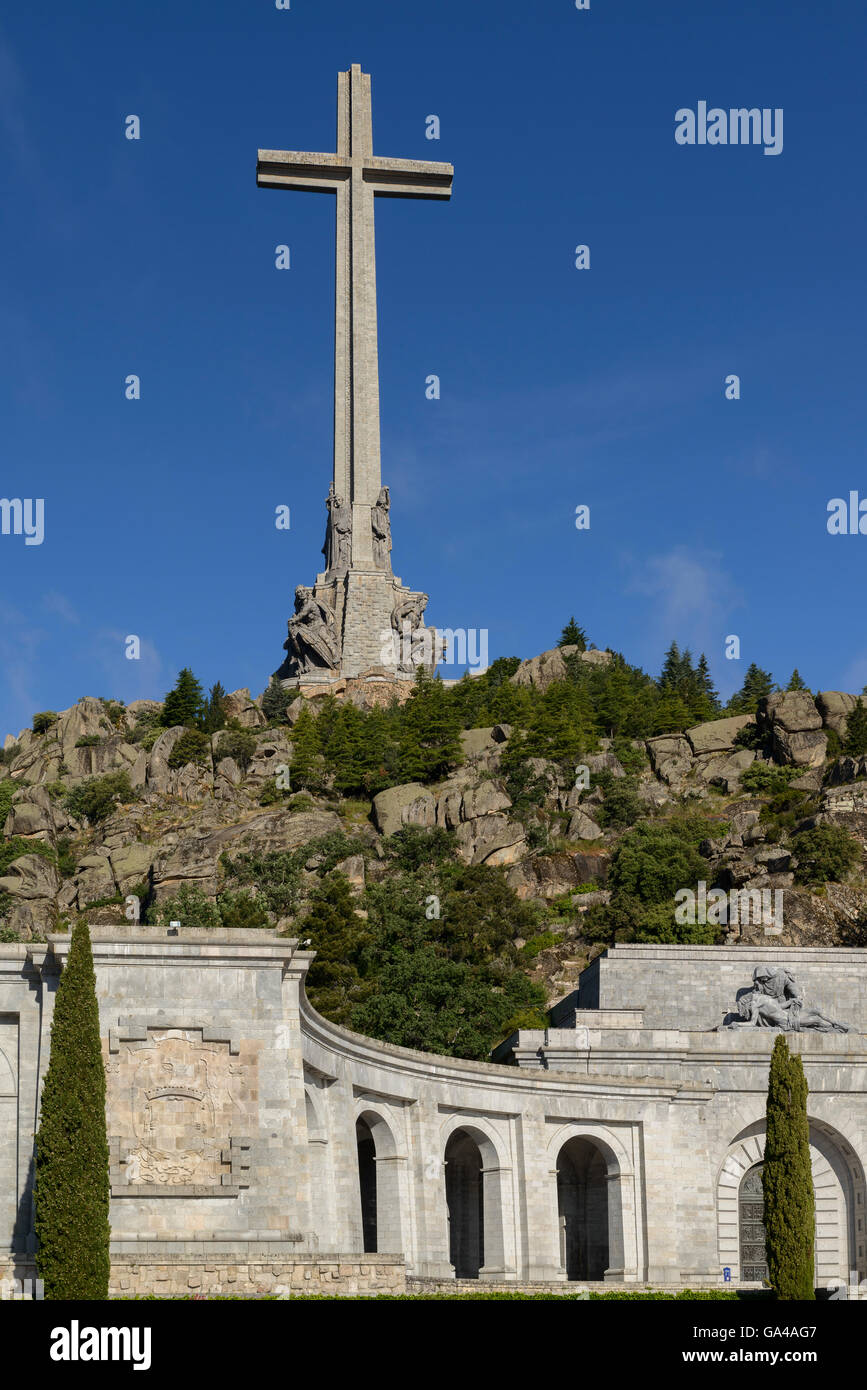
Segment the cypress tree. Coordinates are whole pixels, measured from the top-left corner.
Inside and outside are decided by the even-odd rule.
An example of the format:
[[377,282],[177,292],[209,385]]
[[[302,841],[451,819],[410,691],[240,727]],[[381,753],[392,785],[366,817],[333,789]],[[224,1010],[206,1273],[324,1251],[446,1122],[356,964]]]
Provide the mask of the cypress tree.
[[47,1299],[105,1300],[108,1296],[109,1264],[109,1182],[105,1108],[105,1076],[101,1052],[95,978],[88,926],[80,923],[74,927],[68,959],[57,989],[52,1027],[50,1061],[43,1088],[40,1125],[36,1139],[35,1226],[39,1244],[37,1260]]
[[764,1218],[769,1279],[779,1300],[813,1300],[815,1296],[814,1256],[815,1208],[809,1142],[809,1126],[806,1107],[807,1087],[801,1057],[790,1054],[785,1036],[781,1034],[776,1038],[770,1066],[767,1106],[767,1131],[763,1172]]

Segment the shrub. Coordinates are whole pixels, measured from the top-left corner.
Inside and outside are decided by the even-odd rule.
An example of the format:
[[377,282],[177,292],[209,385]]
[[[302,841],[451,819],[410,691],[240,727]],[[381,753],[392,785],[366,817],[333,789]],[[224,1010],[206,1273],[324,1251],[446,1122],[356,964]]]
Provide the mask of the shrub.
[[18,787],[18,783],[9,778],[0,781],[0,833],[2,833],[4,823],[8,816],[10,811],[14,794]]
[[143,747],[146,751],[150,751],[157,739],[164,731],[161,721],[161,711],[142,711],[138,716],[135,724],[128,737],[129,742]]
[[50,711],[45,711],[34,715],[32,723],[33,732],[36,734],[42,734],[48,731],[59,718],[58,712]]
[[184,883],[173,897],[163,900],[146,914],[149,921],[167,926],[173,921],[180,921],[183,928],[206,928],[211,929],[220,927],[222,922],[219,910],[199,885]]
[[57,842],[57,863],[61,878],[66,879],[74,876],[77,865],[75,855],[72,851],[72,839],[68,837],[60,837]]
[[94,747],[99,745],[101,739],[98,734],[82,735],[76,742],[74,746],[78,748]]
[[0,844],[0,876],[4,875],[11,863],[17,859],[26,855],[37,855],[53,863],[57,862],[54,850],[44,842],[15,836]]
[[105,1108],[105,1074],[101,1050],[95,980],[89,932],[83,924],[73,928],[69,956],[58,986],[52,1024],[50,1060],[43,1089],[40,1125],[36,1140],[34,1207],[38,1245],[37,1262],[48,1299],[102,1300],[108,1297],[109,1259],[109,1182]]
[[795,876],[800,883],[823,883],[827,881],[843,882],[859,858],[859,847],[857,841],[840,826],[822,825],[801,832],[794,837],[794,848],[799,861]]
[[222,927],[236,929],[256,929],[266,927],[270,925],[267,911],[261,899],[253,896],[251,892],[241,891],[236,893],[226,892],[220,895],[217,903]]
[[220,735],[216,748],[215,757],[217,761],[226,758],[233,758],[242,772],[246,771],[255,754],[256,748],[256,734],[251,730],[236,726],[228,729]]
[[96,824],[105,819],[112,813],[118,801],[133,801],[137,795],[130,785],[128,772],[123,771],[88,779],[68,792],[65,798],[65,805],[70,814],[77,819],[85,819],[92,824]]
[[622,779],[618,782],[614,782],[606,793],[604,802],[599,809],[598,821],[605,829],[625,829],[633,825],[645,814],[646,808],[638,796],[633,784],[627,779]]
[[189,729],[180,737],[170,753],[168,760],[169,769],[178,769],[191,763],[201,766],[206,766],[210,763],[211,750],[209,737],[204,733],[195,729]]
[[744,770],[740,778],[741,790],[761,795],[773,795],[786,791],[791,780],[799,774],[800,770],[790,766],[776,766],[765,761],[756,761]]

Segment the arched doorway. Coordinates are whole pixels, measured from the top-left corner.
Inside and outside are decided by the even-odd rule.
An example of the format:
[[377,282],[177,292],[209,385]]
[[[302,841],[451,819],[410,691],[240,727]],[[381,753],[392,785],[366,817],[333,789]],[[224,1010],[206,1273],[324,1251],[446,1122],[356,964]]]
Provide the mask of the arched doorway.
[[568,1280],[602,1280],[610,1264],[609,1236],[608,1165],[601,1151],[590,1139],[574,1136],[561,1147],[556,1164],[562,1264]]
[[359,1118],[356,1123],[356,1141],[360,1194],[363,1249],[363,1253],[376,1253],[378,1248],[377,1241],[377,1191],[376,1168],[376,1147],[371,1128],[363,1118]]
[[445,1150],[445,1178],[449,1228],[449,1257],[457,1279],[477,1279],[484,1264],[485,1230],[484,1213],[484,1186],[482,1153],[474,1138],[464,1129],[456,1129],[449,1138]]
[[[867,1260],[859,1217],[867,1204],[867,1186],[859,1156],[841,1133],[826,1122],[811,1116],[808,1123],[816,1218],[815,1256],[817,1288],[848,1281],[850,1270],[860,1279],[867,1274]],[[719,1173],[717,1193],[719,1263],[739,1272],[742,1279],[753,1283],[767,1276],[764,1245],[762,1173],[765,1141],[765,1119],[756,1120],[731,1143]]]
[[764,1164],[759,1163],[750,1168],[741,1179],[738,1204],[738,1220],[740,1251],[740,1271],[742,1280],[760,1282],[767,1279],[768,1273],[765,1243],[766,1234],[763,1222],[764,1204],[762,1177]]

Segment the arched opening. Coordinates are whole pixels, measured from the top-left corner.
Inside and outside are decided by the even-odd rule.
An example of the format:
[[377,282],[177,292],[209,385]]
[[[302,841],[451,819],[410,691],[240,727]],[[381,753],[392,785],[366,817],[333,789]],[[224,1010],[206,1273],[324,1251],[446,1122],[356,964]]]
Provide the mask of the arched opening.
[[561,1244],[561,1263],[565,1267],[567,1280],[602,1281],[610,1263],[609,1252],[608,1164],[597,1145],[585,1137],[572,1137],[560,1150],[557,1161],[557,1181]]
[[[823,1288],[847,1281],[852,1270],[860,1280],[867,1272],[867,1256],[861,1222],[867,1194],[864,1172],[859,1158],[844,1136],[826,1122],[810,1116],[809,1133],[816,1220],[815,1243],[816,1287]],[[744,1130],[730,1145],[718,1178],[718,1243],[720,1264],[739,1273],[744,1282],[757,1282],[767,1276],[762,1180],[765,1140],[765,1121],[761,1118]]]
[[363,1244],[363,1253],[376,1253],[378,1248],[377,1241],[377,1200],[376,1147],[371,1128],[363,1118],[359,1118],[356,1123],[356,1141],[358,1164]]
[[455,1270],[455,1279],[477,1279],[484,1264],[484,1182],[481,1150],[473,1137],[463,1129],[457,1129],[450,1136],[445,1149],[445,1178],[449,1228],[449,1259]]
[[766,1234],[764,1224],[764,1202],[762,1176],[764,1164],[759,1163],[747,1170],[740,1182],[738,1201],[738,1222],[740,1249],[740,1274],[742,1280],[761,1282],[768,1278],[768,1270],[766,1252]]

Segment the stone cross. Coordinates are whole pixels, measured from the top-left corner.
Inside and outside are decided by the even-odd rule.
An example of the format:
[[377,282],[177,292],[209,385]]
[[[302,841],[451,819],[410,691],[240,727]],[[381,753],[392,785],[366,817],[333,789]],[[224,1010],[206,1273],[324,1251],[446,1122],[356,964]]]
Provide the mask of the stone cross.
[[376,157],[373,153],[370,76],[357,65],[338,75],[337,154],[258,150],[257,185],[263,187],[336,193],[337,202],[334,405],[334,491],[352,506],[352,569],[374,569],[371,514],[381,490],[379,394],[374,225],[374,197],[449,198],[454,170],[450,164]]

